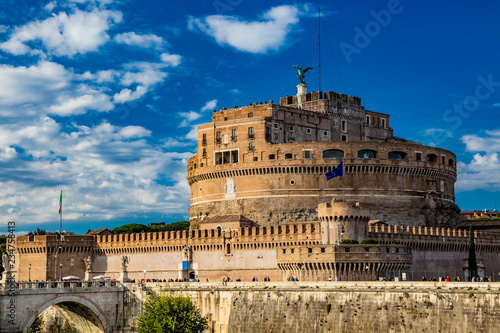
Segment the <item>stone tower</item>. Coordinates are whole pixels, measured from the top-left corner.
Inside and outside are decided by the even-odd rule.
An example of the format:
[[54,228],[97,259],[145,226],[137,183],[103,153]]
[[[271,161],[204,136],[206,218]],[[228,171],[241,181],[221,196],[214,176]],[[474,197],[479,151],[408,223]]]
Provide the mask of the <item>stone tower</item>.
[[360,242],[368,237],[368,223],[370,219],[370,209],[364,207],[358,202],[336,202],[333,199],[331,203],[323,203],[318,205],[318,217],[321,224],[322,242],[324,244],[333,244],[338,243],[344,239],[354,239]]

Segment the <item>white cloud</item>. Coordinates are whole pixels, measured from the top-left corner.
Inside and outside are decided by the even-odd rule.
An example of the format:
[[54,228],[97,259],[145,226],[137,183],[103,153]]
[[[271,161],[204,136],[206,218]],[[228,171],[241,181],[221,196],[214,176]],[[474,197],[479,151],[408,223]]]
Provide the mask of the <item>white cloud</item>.
[[59,98],[60,104],[50,106],[48,109],[49,113],[63,116],[83,114],[87,112],[87,110],[93,110],[102,112],[106,112],[112,110],[114,106],[111,100],[110,96],[101,93],[97,93],[92,95],[86,94],[73,98],[66,97],[62,98]]
[[178,66],[181,62],[181,56],[176,54],[163,53],[162,55],[161,53],[161,59],[167,66],[174,67]]
[[207,16],[203,18],[196,18],[190,17],[188,20],[188,28],[195,30],[197,29],[214,38],[219,45],[228,45],[241,51],[253,53],[265,53],[271,50],[277,50],[286,43],[286,38],[291,29],[291,27],[299,21],[299,11],[297,6],[289,5],[282,5],[272,8],[263,14],[261,20],[249,21],[242,20],[234,16],[216,15]]
[[208,101],[201,109],[200,111],[203,112],[209,110],[214,110],[217,104],[217,99],[213,99],[213,100]]
[[469,135],[465,135],[460,139],[466,146],[466,151],[471,152],[487,152],[485,153],[500,152],[500,130],[490,130],[483,133],[487,136]]
[[178,115],[182,118],[184,118],[179,127],[184,127],[188,126],[190,122],[198,119],[202,116],[201,114],[193,111],[188,111],[190,112],[179,112]]
[[114,95],[113,100],[114,103],[120,103],[120,104],[135,100],[141,98],[146,92],[147,94],[147,88],[143,86],[137,86],[136,90],[134,91],[131,90],[127,88],[124,89],[118,93]]
[[119,34],[114,37],[114,41],[121,44],[125,44],[131,46],[135,46],[143,48],[151,48],[156,50],[160,50],[164,47],[166,43],[163,38],[156,35],[152,34],[141,35],[134,32],[128,32],[126,33]]
[[472,160],[468,163],[460,162],[457,164],[458,169],[457,192],[481,189],[495,191],[500,191],[500,130],[484,131],[484,136],[472,135],[466,135],[461,138],[462,142],[466,145],[466,151],[474,153]]
[[48,54],[59,56],[72,56],[89,52],[95,51],[101,46],[105,44],[110,38],[107,32],[113,24],[121,22],[122,18],[122,12],[96,9],[91,12],[77,10],[69,15],[65,12],[61,12],[42,21],[31,22],[16,29],[11,35],[9,40],[0,44],[0,49],[15,55],[23,55],[28,53],[32,50],[28,44],[31,42],[41,41],[43,44]]

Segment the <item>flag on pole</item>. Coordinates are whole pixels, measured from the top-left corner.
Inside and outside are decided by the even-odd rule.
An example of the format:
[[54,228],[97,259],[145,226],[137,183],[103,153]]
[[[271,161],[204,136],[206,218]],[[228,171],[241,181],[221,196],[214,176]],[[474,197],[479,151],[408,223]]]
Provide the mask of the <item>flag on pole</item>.
[[325,175],[327,179],[328,180],[335,177],[343,176],[343,161],[341,161],[341,163],[334,169],[326,173]]
[[61,215],[62,207],[62,189],[61,191],[59,205],[59,215]]

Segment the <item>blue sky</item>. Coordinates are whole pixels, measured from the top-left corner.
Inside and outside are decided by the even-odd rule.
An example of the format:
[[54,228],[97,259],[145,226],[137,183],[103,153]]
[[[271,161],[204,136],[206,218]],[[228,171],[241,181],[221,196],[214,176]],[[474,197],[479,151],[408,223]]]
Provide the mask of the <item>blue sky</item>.
[[500,73],[499,60],[500,2],[483,0],[480,5],[467,1],[455,1],[453,5],[432,1],[331,1],[297,2],[235,0],[186,1],[128,0],[68,0],[54,1],[2,0],[0,16],[0,228],[7,230],[7,221],[16,220],[18,232],[41,228],[56,230],[59,224],[58,205],[60,189],[64,191],[64,229],[78,232],[130,223],[170,222],[186,219],[190,193],[186,178],[186,163],[195,151],[196,126],[210,121],[212,110],[270,100],[278,101],[279,97],[294,94],[298,82],[292,65],[312,66],[306,77],[310,92],[317,89],[317,5],[322,7],[322,89],[359,96],[367,109],[390,114],[394,135],[452,150],[458,157],[457,203],[462,210],[493,209],[500,192]]

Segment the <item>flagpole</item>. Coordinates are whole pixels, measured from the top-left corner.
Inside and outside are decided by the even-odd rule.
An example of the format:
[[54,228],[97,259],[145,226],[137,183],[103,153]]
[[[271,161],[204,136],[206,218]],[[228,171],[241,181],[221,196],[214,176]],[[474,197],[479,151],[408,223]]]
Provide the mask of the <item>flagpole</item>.
[[61,197],[60,208],[60,232],[59,237],[61,241],[62,239],[62,191],[61,189],[61,194],[60,199]]
[[344,159],[342,156],[342,182],[343,198],[343,202],[345,202],[345,182],[344,184],[345,172]]

